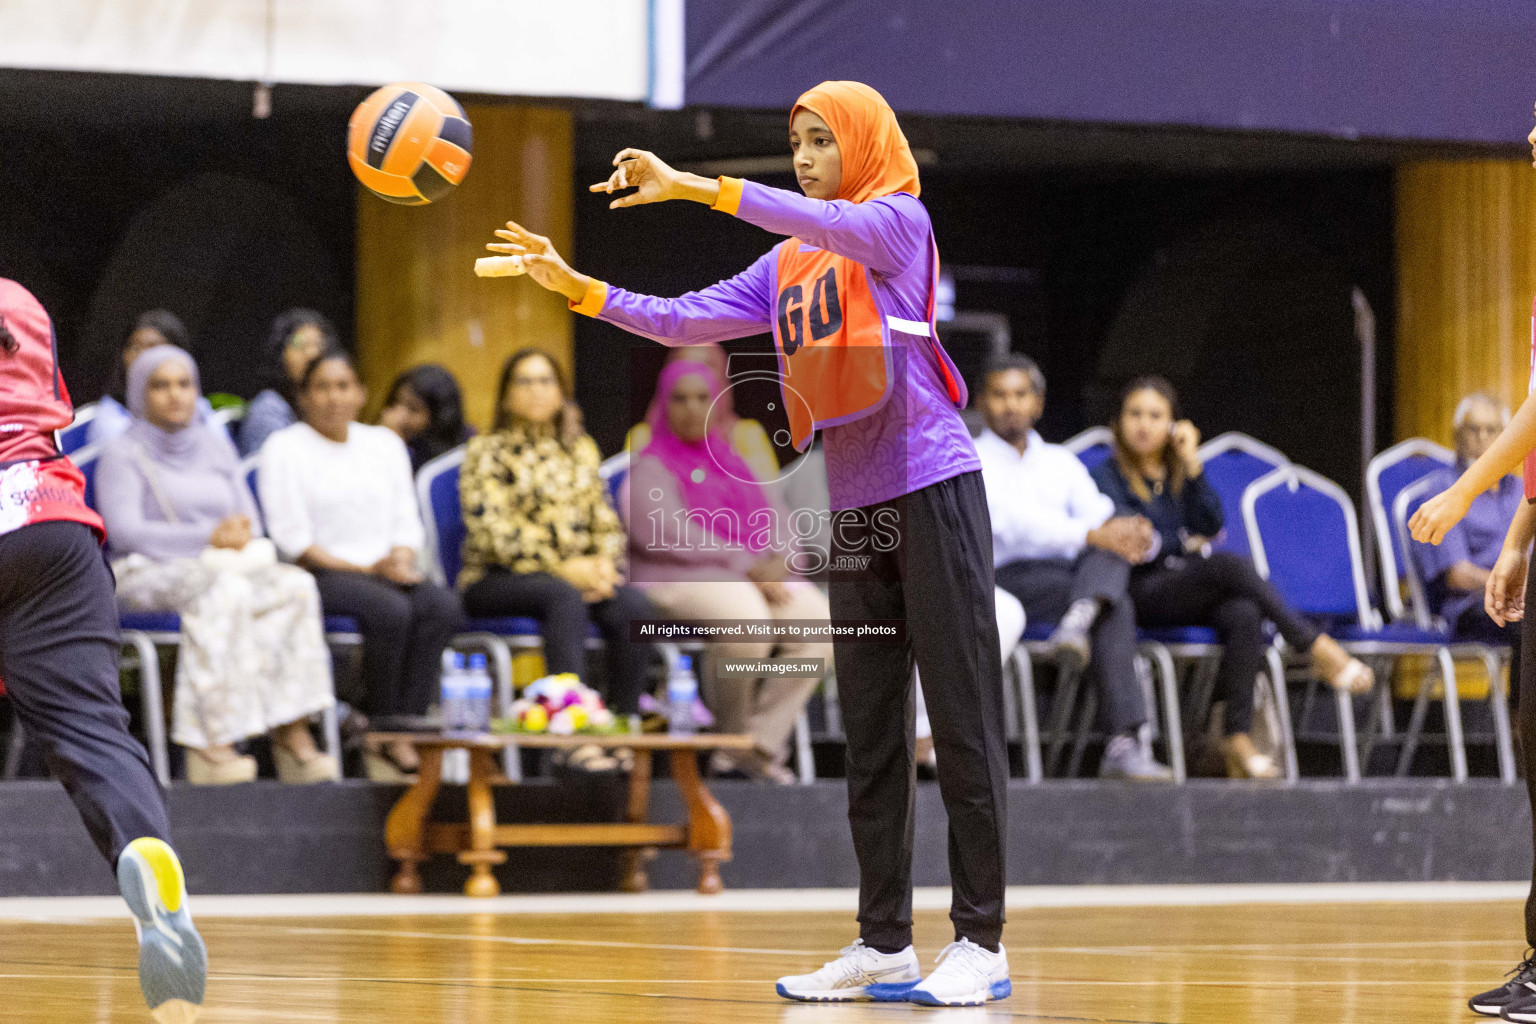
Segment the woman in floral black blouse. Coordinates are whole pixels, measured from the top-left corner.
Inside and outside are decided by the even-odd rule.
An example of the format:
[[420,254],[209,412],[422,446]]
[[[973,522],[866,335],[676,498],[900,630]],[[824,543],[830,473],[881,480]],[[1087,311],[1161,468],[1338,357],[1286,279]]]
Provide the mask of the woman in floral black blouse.
[[547,669],[552,673],[573,672],[589,683],[584,646],[591,624],[596,623],[604,638],[608,657],[608,702],[615,714],[634,714],[652,649],[629,641],[629,621],[654,617],[652,606],[639,590],[623,582],[621,560],[627,544],[619,519],[608,503],[599,473],[600,455],[595,442],[580,429],[578,411],[565,400],[565,383],[558,365],[538,349],[523,349],[510,356],[502,371],[494,430],[469,440],[460,478],[461,499],[467,532],[459,581],[466,610],[475,617],[526,616],[541,621]]

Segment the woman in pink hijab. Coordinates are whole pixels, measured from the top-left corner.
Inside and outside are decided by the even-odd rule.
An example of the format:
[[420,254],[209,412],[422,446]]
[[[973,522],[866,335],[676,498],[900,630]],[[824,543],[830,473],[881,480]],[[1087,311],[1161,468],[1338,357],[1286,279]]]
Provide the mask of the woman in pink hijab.
[[[714,407],[710,423],[718,425],[722,436],[728,438],[734,451],[744,459],[759,481],[770,481],[777,477],[780,469],[776,450],[762,424],[754,419],[740,417],[735,411],[732,390],[726,387]],[[728,370],[729,357],[725,349],[717,343],[669,348],[665,361],[669,366],[672,362],[693,360],[710,366],[721,381],[728,382],[730,378]],[[632,453],[639,453],[649,444],[652,436],[650,422],[643,420],[632,427],[626,439],[625,449]]]
[[[723,383],[713,367],[686,359],[666,365],[646,417],[652,438],[636,461],[620,495],[619,507],[628,511],[630,577],[665,614],[681,620],[725,619],[746,623],[779,620],[829,621],[828,602],[819,590],[792,571],[802,557],[790,542],[790,511],[758,481],[744,459],[736,453],[718,415]],[[717,673],[721,660],[757,660],[776,654],[783,658],[820,658],[830,668],[832,642],[745,639],[711,645],[712,663],[705,679],[706,694],[724,732],[751,732],[758,748],[745,756],[716,753],[713,767],[783,784],[794,781],[785,764],[793,725],[819,677],[720,678]]]

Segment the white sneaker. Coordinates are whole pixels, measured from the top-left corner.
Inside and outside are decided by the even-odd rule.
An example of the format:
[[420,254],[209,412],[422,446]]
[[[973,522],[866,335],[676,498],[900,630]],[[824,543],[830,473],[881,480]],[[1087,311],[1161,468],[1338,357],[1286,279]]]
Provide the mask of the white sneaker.
[[827,962],[821,969],[809,974],[779,978],[776,989],[778,994],[789,999],[812,1002],[857,1001],[906,1001],[909,992],[921,979],[920,963],[911,945],[895,954],[885,954],[866,946],[860,939],[842,950],[839,959]]
[[979,1006],[990,1000],[1006,998],[1012,994],[1006,952],[1000,944],[998,953],[992,953],[966,938],[947,945],[937,958],[939,966],[925,979],[910,990],[908,998],[911,1002],[931,1006]]

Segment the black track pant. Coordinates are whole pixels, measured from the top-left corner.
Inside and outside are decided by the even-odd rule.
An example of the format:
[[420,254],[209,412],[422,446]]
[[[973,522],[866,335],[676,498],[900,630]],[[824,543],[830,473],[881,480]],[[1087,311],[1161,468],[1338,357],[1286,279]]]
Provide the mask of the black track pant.
[[625,584],[615,588],[614,597],[588,605],[578,589],[550,573],[515,574],[498,566],[464,591],[465,608],[475,617],[527,616],[540,620],[546,669],[553,674],[572,672],[590,684],[585,646],[592,623],[596,623],[604,639],[608,662],[609,691],[605,696],[610,709],[617,714],[635,714],[653,649],[649,644],[635,643],[630,638],[630,621],[657,617],[656,611],[639,588]]
[[367,696],[366,711],[371,716],[415,716],[425,714],[440,688],[442,654],[460,627],[464,616],[457,594],[431,582],[402,587],[375,576],[349,571],[318,570],[314,573],[325,614],[357,618],[363,639],[363,666]]
[[[1528,611],[1520,625],[1520,642],[1514,648],[1515,660],[1510,678],[1518,678],[1517,730],[1528,798],[1532,807],[1536,807],[1536,658],[1523,656],[1523,648],[1536,646],[1536,614],[1532,614],[1530,602],[1536,595],[1536,562],[1532,562],[1528,577],[1526,593]],[[1536,946],[1536,865],[1533,865],[1533,885],[1525,907],[1525,927],[1528,946]],[[1533,839],[1536,839],[1536,822],[1533,822]]]
[[[895,644],[835,640],[839,697],[847,741],[847,778],[852,836],[860,870],[860,926],[866,945],[898,949],[911,943],[914,775],[911,667],[916,657],[932,727],[942,796],[949,820],[949,862],[953,891],[951,915],[956,935],[993,948],[1000,939],[1004,917],[1007,758],[998,635],[995,621],[991,531],[981,474],[971,471],[888,502],[834,513],[831,612],[836,620],[906,619],[907,643]],[[871,556],[868,571],[846,581],[837,574],[842,556]],[[891,531],[873,520],[878,515],[894,515],[899,528],[894,546]]]
[[1033,559],[1011,562],[996,568],[996,584],[1019,600],[1031,622],[1053,622],[1059,620],[1073,603],[1085,599],[1098,601],[1101,611],[1090,633],[1091,657],[1088,670],[1100,699],[1100,727],[1110,736],[1133,731],[1148,720],[1146,704],[1135,671],[1136,616],[1129,592],[1130,565],[1121,556],[1089,546],[1075,559]]
[[1264,620],[1272,621],[1291,649],[1305,653],[1320,635],[1316,626],[1290,608],[1278,591],[1259,575],[1250,559],[1227,552],[1218,552],[1204,558],[1196,556],[1174,556],[1132,575],[1131,592],[1139,622],[1144,626],[1205,625],[1220,633],[1223,651],[1218,677],[1219,691],[1226,696],[1225,732],[1229,735],[1248,732],[1251,727],[1255,678],[1265,667]]
[[49,521],[0,535],[0,673],[29,743],[39,743],[54,774],[61,780],[102,855],[113,865],[128,842],[144,837],[171,840],[163,796],[142,746],[129,733],[129,715],[121,703],[119,681],[120,635],[114,583],[93,533],[85,525]]

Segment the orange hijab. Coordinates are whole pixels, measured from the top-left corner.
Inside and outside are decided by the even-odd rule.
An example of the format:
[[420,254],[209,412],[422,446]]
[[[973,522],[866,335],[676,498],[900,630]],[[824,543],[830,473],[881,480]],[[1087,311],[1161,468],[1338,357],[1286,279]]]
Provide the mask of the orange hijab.
[[917,164],[893,111],[880,93],[865,84],[851,81],[827,81],[804,93],[796,102],[790,114],[790,122],[801,108],[808,109],[823,119],[835,137],[842,160],[842,180],[837,198],[857,203],[899,192],[918,196],[920,189]]

